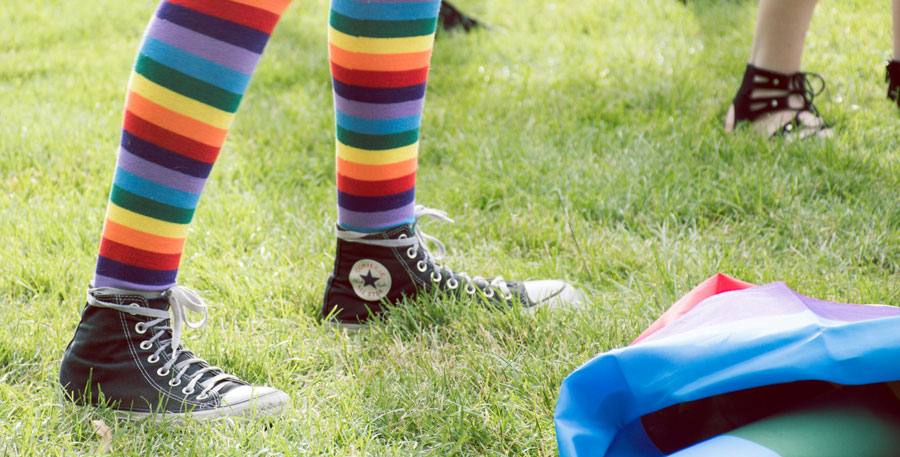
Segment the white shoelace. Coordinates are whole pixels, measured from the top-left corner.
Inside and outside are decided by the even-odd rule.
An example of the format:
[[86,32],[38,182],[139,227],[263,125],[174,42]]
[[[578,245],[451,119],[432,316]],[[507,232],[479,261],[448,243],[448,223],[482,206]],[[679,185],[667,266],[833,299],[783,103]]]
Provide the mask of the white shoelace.
[[[466,281],[465,291],[472,296],[477,290],[475,284],[477,280],[487,285],[488,297],[493,295],[492,289],[499,290],[505,300],[511,300],[513,296],[506,281],[500,276],[494,278],[489,281],[485,278],[478,276],[472,277],[464,272],[455,272],[451,269],[439,263],[446,254],[446,249],[443,243],[436,238],[425,233],[419,225],[419,219],[426,217],[452,223],[454,222],[445,211],[426,207],[422,205],[416,205],[414,215],[413,232],[415,237],[409,238],[404,236],[394,239],[366,239],[371,233],[360,232],[345,230],[336,230],[336,237],[345,241],[375,246],[397,248],[407,247],[407,257],[415,258],[420,248],[425,254],[426,262],[431,264],[434,270],[439,272],[438,278],[432,277],[433,282],[439,282],[443,275],[447,274],[451,277],[447,284],[450,289],[455,289],[458,285],[450,282],[455,280],[452,276],[458,276]],[[429,241],[437,247],[437,253],[432,255],[427,245]]]
[[[113,288],[89,288],[86,302],[92,306],[108,308],[131,314],[154,318],[151,322],[140,322],[135,325],[135,331],[142,334],[149,329],[155,329],[156,333],[148,340],[141,343],[141,349],[150,349],[155,342],[159,341],[159,348],[146,360],[153,364],[160,360],[160,355],[169,345],[172,351],[171,358],[156,371],[159,376],[166,376],[174,369],[178,373],[170,379],[169,385],[174,387],[180,385],[182,377],[193,364],[206,364],[206,360],[196,357],[190,357],[177,363],[179,355],[183,352],[181,345],[182,324],[195,330],[204,327],[208,318],[208,308],[204,301],[195,291],[183,286],[174,286],[161,294],[169,300],[170,312],[141,306],[137,303],[121,305],[96,299],[94,295],[125,295],[129,292]],[[196,399],[203,400],[213,393],[218,393],[226,384],[220,381],[241,381],[236,377],[215,366],[206,366],[194,372],[188,383],[181,391],[186,395],[192,394],[203,375],[212,372],[221,372],[202,383],[203,389]],[[187,311],[203,314],[202,319],[198,322],[191,322],[187,316]],[[172,326],[158,325],[171,318]],[[161,340],[169,331],[172,339]]]

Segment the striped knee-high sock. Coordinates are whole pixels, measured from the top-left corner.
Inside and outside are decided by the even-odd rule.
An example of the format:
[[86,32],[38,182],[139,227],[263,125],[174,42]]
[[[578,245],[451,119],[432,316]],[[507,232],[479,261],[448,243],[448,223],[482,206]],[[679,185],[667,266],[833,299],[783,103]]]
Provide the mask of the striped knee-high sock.
[[351,230],[372,232],[412,222],[414,210],[415,176],[422,108],[440,0],[332,0],[328,38],[334,93],[336,125],[338,207],[340,225]]
[[174,285],[187,232],[201,193],[253,72],[274,27],[290,0],[166,0],[161,2],[146,31],[129,84],[121,141],[112,189],[107,210],[94,281],[95,286],[140,290],[164,290]]

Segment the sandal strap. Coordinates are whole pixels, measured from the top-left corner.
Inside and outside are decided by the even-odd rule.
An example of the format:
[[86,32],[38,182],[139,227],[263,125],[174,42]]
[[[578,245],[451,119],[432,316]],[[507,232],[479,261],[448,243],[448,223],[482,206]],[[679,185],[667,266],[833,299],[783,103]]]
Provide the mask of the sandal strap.
[[900,103],[900,61],[894,60],[889,60],[886,66],[885,80],[888,84],[888,90],[887,97],[891,100]]
[[[789,74],[776,72],[764,69],[748,64],[739,90],[733,101],[735,109],[735,121],[754,121],[765,114],[777,111],[790,110],[796,111],[795,119],[803,112],[810,112],[819,117],[819,112],[813,104],[814,97],[822,93],[825,88],[824,78],[815,73],[800,72]],[[781,90],[786,92],[782,95],[762,96],[752,94],[756,89]],[[819,79],[821,85],[817,91],[810,82],[811,78]],[[796,100],[798,95],[802,101],[802,106],[792,106],[791,99]]]

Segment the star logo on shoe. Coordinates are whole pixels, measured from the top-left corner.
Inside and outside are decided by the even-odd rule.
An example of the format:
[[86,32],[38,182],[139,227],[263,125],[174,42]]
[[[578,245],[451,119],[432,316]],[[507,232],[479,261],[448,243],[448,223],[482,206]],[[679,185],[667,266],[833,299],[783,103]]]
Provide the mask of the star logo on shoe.
[[364,282],[364,287],[366,286],[370,286],[377,289],[376,284],[376,283],[380,278],[376,277],[372,275],[371,270],[369,270],[366,275],[361,276],[361,278]]
[[391,275],[385,266],[379,262],[371,259],[361,259],[352,266],[349,276],[349,281],[356,295],[367,301],[378,301],[385,297],[389,293],[392,283]]

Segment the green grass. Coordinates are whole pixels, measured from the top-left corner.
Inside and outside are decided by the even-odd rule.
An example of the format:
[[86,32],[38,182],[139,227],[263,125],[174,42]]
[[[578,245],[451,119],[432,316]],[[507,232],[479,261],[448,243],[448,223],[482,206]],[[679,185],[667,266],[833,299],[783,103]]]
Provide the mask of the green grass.
[[187,346],[250,381],[278,386],[291,394],[294,406],[286,417],[267,423],[165,425],[117,422],[109,411],[70,408],[61,400],[55,379],[59,360],[77,322],[87,281],[91,278],[115,158],[126,80],[154,1],[14,1],[0,20],[0,305],[0,455],[92,455],[102,450],[90,421],[103,419],[114,431],[109,453],[129,455],[556,455],[552,415],[559,385],[566,375],[597,352],[628,343],[672,302],[704,278],[720,271],[757,284],[782,280],[802,293],[835,301],[897,304],[900,299],[900,217],[897,109],[884,100],[883,65],[891,50],[888,4],[858,0],[824,3],[815,14],[803,67],[825,74],[829,89],[817,102],[838,133],[834,140],[785,144],[758,138],[746,131],[726,136],[720,123],[741,78],[755,23],[755,2],[707,0],[682,4],[673,0],[552,2],[541,0],[458,1],[463,10],[503,28],[496,32],[441,37],[436,45],[424,123],[417,200],[449,212],[455,225],[429,224],[427,229],[451,247],[447,264],[467,272],[517,278],[568,278],[588,291],[591,307],[578,315],[499,314],[432,303],[400,309],[366,333],[349,337],[323,327],[316,318],[325,280],[333,262],[335,210],[332,109],[325,42],[327,0],[294,2],[276,31],[199,207],[179,278],[213,303],[210,326],[185,335]]

